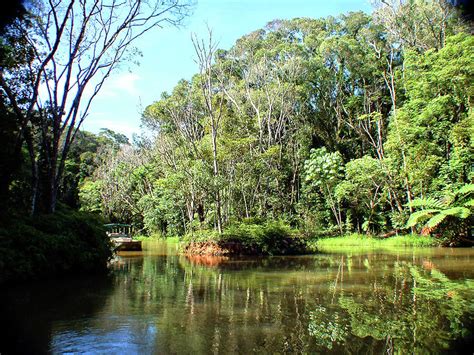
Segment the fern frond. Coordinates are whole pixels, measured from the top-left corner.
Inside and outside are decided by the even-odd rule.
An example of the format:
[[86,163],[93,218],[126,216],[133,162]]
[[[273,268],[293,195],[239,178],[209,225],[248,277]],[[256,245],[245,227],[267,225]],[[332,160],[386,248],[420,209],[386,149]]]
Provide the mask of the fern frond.
[[466,194],[474,192],[474,184],[465,184],[467,185],[463,185],[457,192],[457,195],[466,195]]
[[407,206],[414,207],[438,208],[439,209],[444,207],[445,203],[441,200],[430,197],[426,197],[428,198],[417,198],[412,201]]
[[463,204],[464,207],[474,207],[474,199],[469,199],[471,200],[468,200],[465,202]]
[[447,209],[443,211],[440,211],[440,213],[435,215],[429,219],[430,220],[426,223],[425,228],[429,229],[430,232],[437,228],[441,222],[442,222],[449,216],[453,216],[458,217],[463,219],[467,218],[471,215],[471,211],[467,208],[463,207],[452,207],[454,208]]
[[425,209],[427,210],[423,210],[417,211],[411,214],[407,222],[406,227],[412,227],[432,217],[433,213],[437,213],[441,212],[437,209]]
[[441,214],[448,216],[455,216],[463,219],[468,218],[471,214],[471,210],[467,208],[463,207],[452,207],[454,208],[447,209],[443,211],[441,211]]
[[434,230],[448,215],[442,214],[444,213],[440,213],[429,219],[430,220],[426,223],[426,227],[430,229],[430,232]]

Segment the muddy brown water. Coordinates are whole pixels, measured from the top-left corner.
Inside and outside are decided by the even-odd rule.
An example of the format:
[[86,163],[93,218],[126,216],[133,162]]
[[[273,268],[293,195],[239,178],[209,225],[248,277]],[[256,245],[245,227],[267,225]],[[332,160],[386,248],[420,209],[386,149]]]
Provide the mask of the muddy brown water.
[[122,354],[295,353],[473,353],[474,287],[474,249],[443,249],[437,248],[370,250],[333,248],[314,255],[286,257],[234,258],[197,256],[191,258],[177,255],[177,245],[160,242],[147,242],[143,252],[120,253],[108,277],[86,276],[82,278],[11,287],[1,293],[2,329],[0,336],[0,353],[118,353]]

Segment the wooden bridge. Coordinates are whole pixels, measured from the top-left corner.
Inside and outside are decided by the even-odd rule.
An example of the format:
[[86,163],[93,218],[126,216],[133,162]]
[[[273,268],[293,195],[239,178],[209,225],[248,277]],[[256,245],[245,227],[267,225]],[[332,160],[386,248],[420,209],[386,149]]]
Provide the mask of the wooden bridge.
[[111,240],[114,245],[114,251],[142,251],[142,245],[141,241],[133,240],[132,234],[133,226],[129,224],[113,223],[103,225],[107,228],[107,235]]

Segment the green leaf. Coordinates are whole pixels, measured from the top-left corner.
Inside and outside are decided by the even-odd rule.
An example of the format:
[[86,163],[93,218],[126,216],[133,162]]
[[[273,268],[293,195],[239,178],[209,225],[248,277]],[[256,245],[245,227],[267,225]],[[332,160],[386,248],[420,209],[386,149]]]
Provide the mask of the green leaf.
[[439,224],[448,216],[442,213],[441,213],[434,216],[427,222],[426,227],[433,229],[439,225]]
[[439,209],[444,207],[444,202],[438,199],[432,198],[433,197],[429,197],[425,198],[417,198],[412,201],[408,205],[408,206],[415,207],[420,207],[437,208]]
[[471,214],[471,213],[470,209],[463,207],[454,207],[449,209],[448,209],[441,212],[441,214],[443,214],[447,216],[455,216],[463,219],[468,218]]
[[474,184],[465,184],[467,185],[463,185],[457,192],[458,195],[463,195],[474,192]]
[[473,207],[474,205],[474,199],[469,199],[471,200],[468,200],[465,202],[463,204],[464,207]]
[[434,213],[439,213],[439,209],[427,209],[425,210],[417,211],[411,214],[408,221],[407,222],[406,227],[412,227],[430,218],[431,218]]

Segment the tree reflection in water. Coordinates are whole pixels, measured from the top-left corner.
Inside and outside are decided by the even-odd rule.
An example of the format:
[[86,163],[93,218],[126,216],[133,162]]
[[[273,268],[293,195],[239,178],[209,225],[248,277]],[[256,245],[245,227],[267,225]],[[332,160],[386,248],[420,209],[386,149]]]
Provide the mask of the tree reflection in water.
[[0,351],[5,350],[5,340],[11,344],[32,344],[31,349],[39,352],[189,353],[204,354],[217,353],[438,353],[448,349],[453,352],[454,341],[472,342],[468,331],[472,325],[474,287],[474,250],[434,250],[396,253],[378,252],[333,252],[307,256],[252,258],[186,258],[163,246],[155,250],[146,250],[142,253],[123,254],[114,265],[114,271],[108,280],[67,280],[62,288],[60,281],[25,289],[11,290],[2,297],[3,320],[12,331],[0,335]]
[[[360,352],[369,342],[373,348],[381,349],[385,353],[409,353],[438,352],[449,349],[454,340],[472,337],[469,325],[472,324],[474,280],[452,281],[429,261],[424,261],[421,267],[408,262],[395,262],[391,274],[386,273],[380,277],[371,274],[371,292],[345,292],[341,289],[337,302],[326,307],[319,305],[310,313],[309,332],[319,346],[329,349],[345,348],[351,352]],[[335,282],[343,282],[342,275],[338,273]]]
[[212,349],[216,352],[347,352],[351,353],[370,352],[438,352],[449,348],[453,340],[466,337],[473,312],[471,301],[474,289],[470,279],[451,280],[439,270],[431,259],[421,256],[404,257],[379,254],[353,256],[345,255],[322,255],[303,257],[230,259],[171,257],[163,264],[158,261],[147,260],[140,266],[133,264],[131,275],[138,271],[142,276],[157,278],[146,283],[146,289],[152,294],[151,299],[160,299],[163,307],[157,307],[157,349],[173,352],[195,351],[203,354]]

